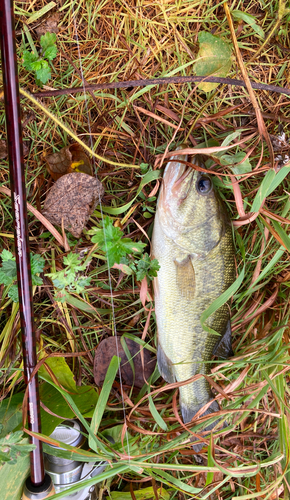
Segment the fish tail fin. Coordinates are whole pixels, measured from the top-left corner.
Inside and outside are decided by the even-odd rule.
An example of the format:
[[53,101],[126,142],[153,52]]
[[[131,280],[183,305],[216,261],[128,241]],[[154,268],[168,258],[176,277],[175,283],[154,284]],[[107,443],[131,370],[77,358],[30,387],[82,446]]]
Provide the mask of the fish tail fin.
[[[182,415],[184,423],[189,423],[200,409],[206,404],[204,403],[191,407],[187,407],[180,402]],[[214,413],[219,412],[220,408],[217,402],[214,399],[211,404],[201,416],[202,417]],[[216,420],[216,421],[210,424],[204,429],[201,431],[202,433],[207,432],[209,433],[212,429],[216,427],[219,421],[220,420]],[[204,446],[203,442],[197,444],[193,444],[193,450],[198,453],[199,453]],[[192,440],[194,441],[197,439],[193,436]],[[204,437],[208,437],[207,436],[203,434]]]

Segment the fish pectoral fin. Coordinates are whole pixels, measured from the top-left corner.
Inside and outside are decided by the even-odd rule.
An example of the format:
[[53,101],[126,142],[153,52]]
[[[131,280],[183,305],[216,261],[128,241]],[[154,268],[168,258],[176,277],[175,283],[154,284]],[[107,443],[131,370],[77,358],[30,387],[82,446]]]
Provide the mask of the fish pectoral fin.
[[158,344],[157,351],[157,359],[158,367],[160,374],[164,379],[166,382],[170,383],[174,383],[176,380],[174,373],[174,368],[172,363],[166,355],[160,344]]
[[226,330],[224,334],[218,341],[214,348],[213,353],[216,357],[224,359],[231,357],[234,355],[232,347],[232,339],[231,328],[231,324],[230,319],[227,324]]
[[195,273],[194,268],[192,262],[191,255],[189,255],[182,260],[176,259],[175,258],[174,262],[176,270],[176,282],[180,295],[190,301],[194,299],[196,286],[195,279]]

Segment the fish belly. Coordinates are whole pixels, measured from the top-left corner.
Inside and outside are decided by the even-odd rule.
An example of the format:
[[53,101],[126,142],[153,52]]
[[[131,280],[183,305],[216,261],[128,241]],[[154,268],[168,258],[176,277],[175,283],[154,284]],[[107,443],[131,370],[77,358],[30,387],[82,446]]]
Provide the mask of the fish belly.
[[[229,285],[226,281],[232,281],[232,276],[225,280],[225,269],[227,268],[226,241],[213,250],[208,257],[201,259],[195,256],[191,256],[179,247],[163,233],[156,213],[152,244],[152,255],[159,260],[160,268],[154,282],[155,309],[158,333],[158,362],[159,370],[164,379],[169,382],[184,381],[195,375],[209,373],[212,354],[219,337],[203,330],[200,320],[200,316],[207,308]],[[203,376],[199,380],[190,383],[180,388],[180,403],[184,421],[189,421],[200,408],[213,397],[208,383]],[[228,307],[226,304],[207,320],[207,325],[222,335],[225,331],[229,315]],[[219,410],[217,405],[212,411]],[[232,265],[231,274],[235,271]]]

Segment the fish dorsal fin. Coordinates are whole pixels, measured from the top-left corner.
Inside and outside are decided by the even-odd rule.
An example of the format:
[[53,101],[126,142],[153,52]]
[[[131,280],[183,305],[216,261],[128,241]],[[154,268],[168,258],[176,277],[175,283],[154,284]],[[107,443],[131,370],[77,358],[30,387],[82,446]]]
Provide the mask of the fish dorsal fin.
[[196,286],[195,279],[195,273],[194,268],[192,262],[191,255],[187,255],[184,259],[175,258],[174,262],[176,270],[176,282],[180,295],[190,301],[194,299]]

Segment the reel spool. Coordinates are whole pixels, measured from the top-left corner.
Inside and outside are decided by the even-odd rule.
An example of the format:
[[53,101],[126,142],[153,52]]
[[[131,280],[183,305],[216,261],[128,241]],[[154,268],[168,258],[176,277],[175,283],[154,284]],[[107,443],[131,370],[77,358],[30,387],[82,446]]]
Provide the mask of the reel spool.
[[[54,484],[55,493],[61,492],[87,479],[94,477],[104,471],[107,465],[107,462],[99,462],[94,464],[76,461],[58,457],[45,453],[44,456],[44,461],[46,473],[51,477]],[[71,446],[79,448],[85,447],[86,439],[82,433],[84,430],[79,421],[68,419],[56,427],[50,437]],[[80,491],[66,496],[64,500],[95,500],[95,487],[89,486]],[[53,449],[61,449],[61,448],[49,445]]]

